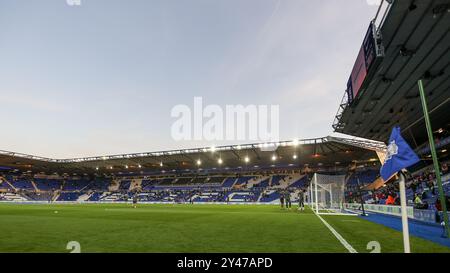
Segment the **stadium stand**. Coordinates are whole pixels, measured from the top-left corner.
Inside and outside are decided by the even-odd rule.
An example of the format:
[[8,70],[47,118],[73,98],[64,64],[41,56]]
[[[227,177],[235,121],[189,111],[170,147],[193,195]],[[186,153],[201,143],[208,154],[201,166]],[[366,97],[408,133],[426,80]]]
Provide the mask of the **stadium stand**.
[[125,191],[129,190],[131,184],[131,180],[122,180],[120,183],[119,189],[121,190],[125,190]]
[[100,200],[100,199],[103,194],[103,192],[93,192],[89,197],[87,200],[88,201],[92,201],[96,202]]
[[80,193],[76,192],[63,192],[58,196],[57,201],[77,201],[80,196]]
[[7,181],[16,189],[21,190],[35,190],[35,188],[30,180],[26,179],[16,179],[12,177],[6,177]]
[[229,177],[227,178],[226,178],[222,184],[222,187],[225,188],[231,188],[235,183],[237,179],[236,177]]
[[179,185],[185,185],[189,184],[194,183],[194,180],[198,178],[184,177],[183,178],[179,178],[173,181],[175,182],[172,183]]
[[54,193],[52,192],[33,192],[29,191],[27,192],[22,192],[22,196],[31,201],[52,201],[54,196]]
[[36,178],[35,177],[34,182],[38,190],[45,191],[51,191],[60,190],[62,186],[62,181],[53,179],[46,179]]
[[13,190],[12,186],[5,180],[4,179],[0,179],[0,189],[3,189],[8,191]]
[[239,177],[234,185],[236,186],[240,186],[244,185],[248,183],[250,179],[254,178],[253,177],[245,176],[243,177]]
[[152,189],[154,185],[155,185],[160,181],[156,180],[148,179],[143,179],[141,183],[141,188],[143,191],[147,191]]
[[164,178],[163,180],[162,178],[158,184],[159,185],[172,185],[174,181],[174,179],[172,178]]
[[219,184],[219,185],[223,183],[225,179],[226,178],[222,176],[216,177],[218,176],[212,176],[214,177],[209,177],[206,181],[206,183],[211,184]]
[[80,191],[86,188],[90,183],[90,181],[85,179],[69,179],[65,181],[65,182],[62,189],[64,191]]
[[274,190],[267,190],[263,192],[259,200],[259,202],[266,203],[271,203],[278,200],[280,197],[280,195],[278,191]]
[[[109,202],[130,201],[136,193],[139,200],[143,202],[239,202],[250,202],[271,203],[278,202],[281,191],[286,189],[295,196],[299,189],[306,190],[310,183],[311,175],[297,173],[283,174],[254,173],[251,175],[193,176],[185,176],[174,179],[173,177],[161,177],[157,178],[139,177],[121,179],[101,178],[89,179],[85,178],[49,179],[40,177],[32,179],[19,176],[5,176],[0,179],[0,192],[2,192],[2,200],[25,201],[30,201]],[[426,167],[412,174],[407,183],[407,193],[408,203],[419,209],[437,210],[438,203],[437,190],[435,176],[431,167]],[[378,177],[378,169],[369,167],[348,174],[346,188],[346,202],[351,203],[358,203],[361,189],[375,181]],[[363,191],[364,202],[375,204],[394,205],[398,204],[398,186],[395,182],[373,191]],[[450,175],[448,169],[448,163],[443,163],[442,168],[445,190],[448,196],[450,192]],[[139,182],[137,187],[129,187],[135,181]],[[117,184],[115,190],[111,187],[112,184]]]
[[272,176],[271,182],[271,186],[275,186],[280,185],[280,181],[285,179],[286,176],[284,175],[276,175]]
[[91,181],[90,182],[84,189],[87,190],[104,191],[108,191],[108,188],[111,182],[111,179],[100,179],[98,178]]
[[294,188],[300,188],[307,187],[309,183],[308,177],[306,175],[302,177],[293,183],[289,185],[289,187]]

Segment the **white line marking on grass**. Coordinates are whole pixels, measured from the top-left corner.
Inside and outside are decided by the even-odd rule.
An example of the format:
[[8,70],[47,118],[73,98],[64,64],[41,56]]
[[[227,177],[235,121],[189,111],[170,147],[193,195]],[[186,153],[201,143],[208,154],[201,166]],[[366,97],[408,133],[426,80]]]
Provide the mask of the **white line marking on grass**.
[[316,215],[324,224],[333,234],[346,249],[351,253],[358,253],[340,234],[329,224],[319,215],[317,213]]

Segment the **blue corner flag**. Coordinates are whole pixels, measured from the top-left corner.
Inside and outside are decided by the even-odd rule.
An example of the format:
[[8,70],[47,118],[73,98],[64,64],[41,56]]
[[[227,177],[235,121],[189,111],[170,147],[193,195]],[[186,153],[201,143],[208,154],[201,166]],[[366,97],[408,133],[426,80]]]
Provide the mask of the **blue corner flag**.
[[382,178],[386,181],[393,175],[399,171],[403,169],[411,166],[415,164],[420,161],[419,157],[416,154],[411,148],[401,135],[400,127],[394,127],[391,135],[389,140],[389,144],[387,148],[387,152],[385,161],[383,165],[380,170]]

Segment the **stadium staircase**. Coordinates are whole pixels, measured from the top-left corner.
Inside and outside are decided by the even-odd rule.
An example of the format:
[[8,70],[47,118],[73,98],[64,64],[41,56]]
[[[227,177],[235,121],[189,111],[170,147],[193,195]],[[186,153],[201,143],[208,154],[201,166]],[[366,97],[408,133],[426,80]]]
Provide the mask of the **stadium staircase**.
[[192,195],[190,199],[192,199],[195,203],[196,201],[196,200],[201,196],[197,194],[193,194],[195,195]]
[[58,200],[59,196],[61,195],[61,191],[59,190],[54,192],[52,197],[51,200],[54,201]]
[[34,189],[34,191],[38,192],[39,191],[41,190],[39,189],[34,181],[34,180],[31,179],[30,181]]
[[15,191],[19,190],[17,188],[17,186],[16,188],[12,182],[11,184],[11,180],[10,182],[7,178],[2,178],[4,179],[4,183],[5,182]]
[[257,200],[257,202],[270,203],[278,203],[279,201],[279,194],[277,190],[265,190],[264,192],[264,196],[262,193]]
[[141,189],[142,181],[142,179],[132,179],[132,180],[130,184],[129,190],[132,191],[136,190],[137,189]]
[[235,185],[238,180],[238,178],[233,177],[229,177],[227,178],[223,181],[222,186],[224,188],[231,188]]
[[114,192],[118,191],[121,183],[121,180],[113,180],[109,186],[108,187],[108,191],[113,192]]
[[88,201],[88,199],[94,194],[92,193],[85,193],[87,194],[82,194],[78,197],[77,202],[81,202]]
[[270,178],[269,185],[270,187],[274,187],[280,184],[280,182],[286,179],[287,175],[272,175]]
[[242,176],[241,178],[240,176],[234,184],[233,187],[238,188],[242,188],[246,187],[246,186],[251,179],[253,179],[253,177],[251,176]]
[[295,188],[303,188],[307,186],[308,186],[309,182],[308,177],[307,175],[303,175],[295,182],[289,185],[291,186],[288,187]]
[[270,178],[269,176],[259,176],[254,178],[253,178],[248,181],[247,186],[248,189],[252,189],[254,187],[258,185],[262,182]]
[[279,183],[280,184],[272,187],[272,188],[277,189],[285,189],[289,187],[296,182],[304,178],[307,175],[293,174],[286,177],[285,178],[285,179],[280,181]]
[[0,188],[7,189],[13,189],[15,191],[17,190],[12,184],[3,177],[0,177]]
[[120,184],[118,188],[118,190],[125,191],[130,191],[131,184],[132,180],[126,179],[124,180],[120,180],[119,183]]

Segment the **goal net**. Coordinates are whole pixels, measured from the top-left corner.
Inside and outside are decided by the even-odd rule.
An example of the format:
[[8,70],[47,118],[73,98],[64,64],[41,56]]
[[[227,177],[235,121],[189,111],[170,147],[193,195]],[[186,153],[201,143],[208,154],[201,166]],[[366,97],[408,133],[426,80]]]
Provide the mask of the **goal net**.
[[344,210],[345,194],[345,175],[325,175],[315,173],[311,181],[309,192],[311,208],[318,214],[349,214]]

